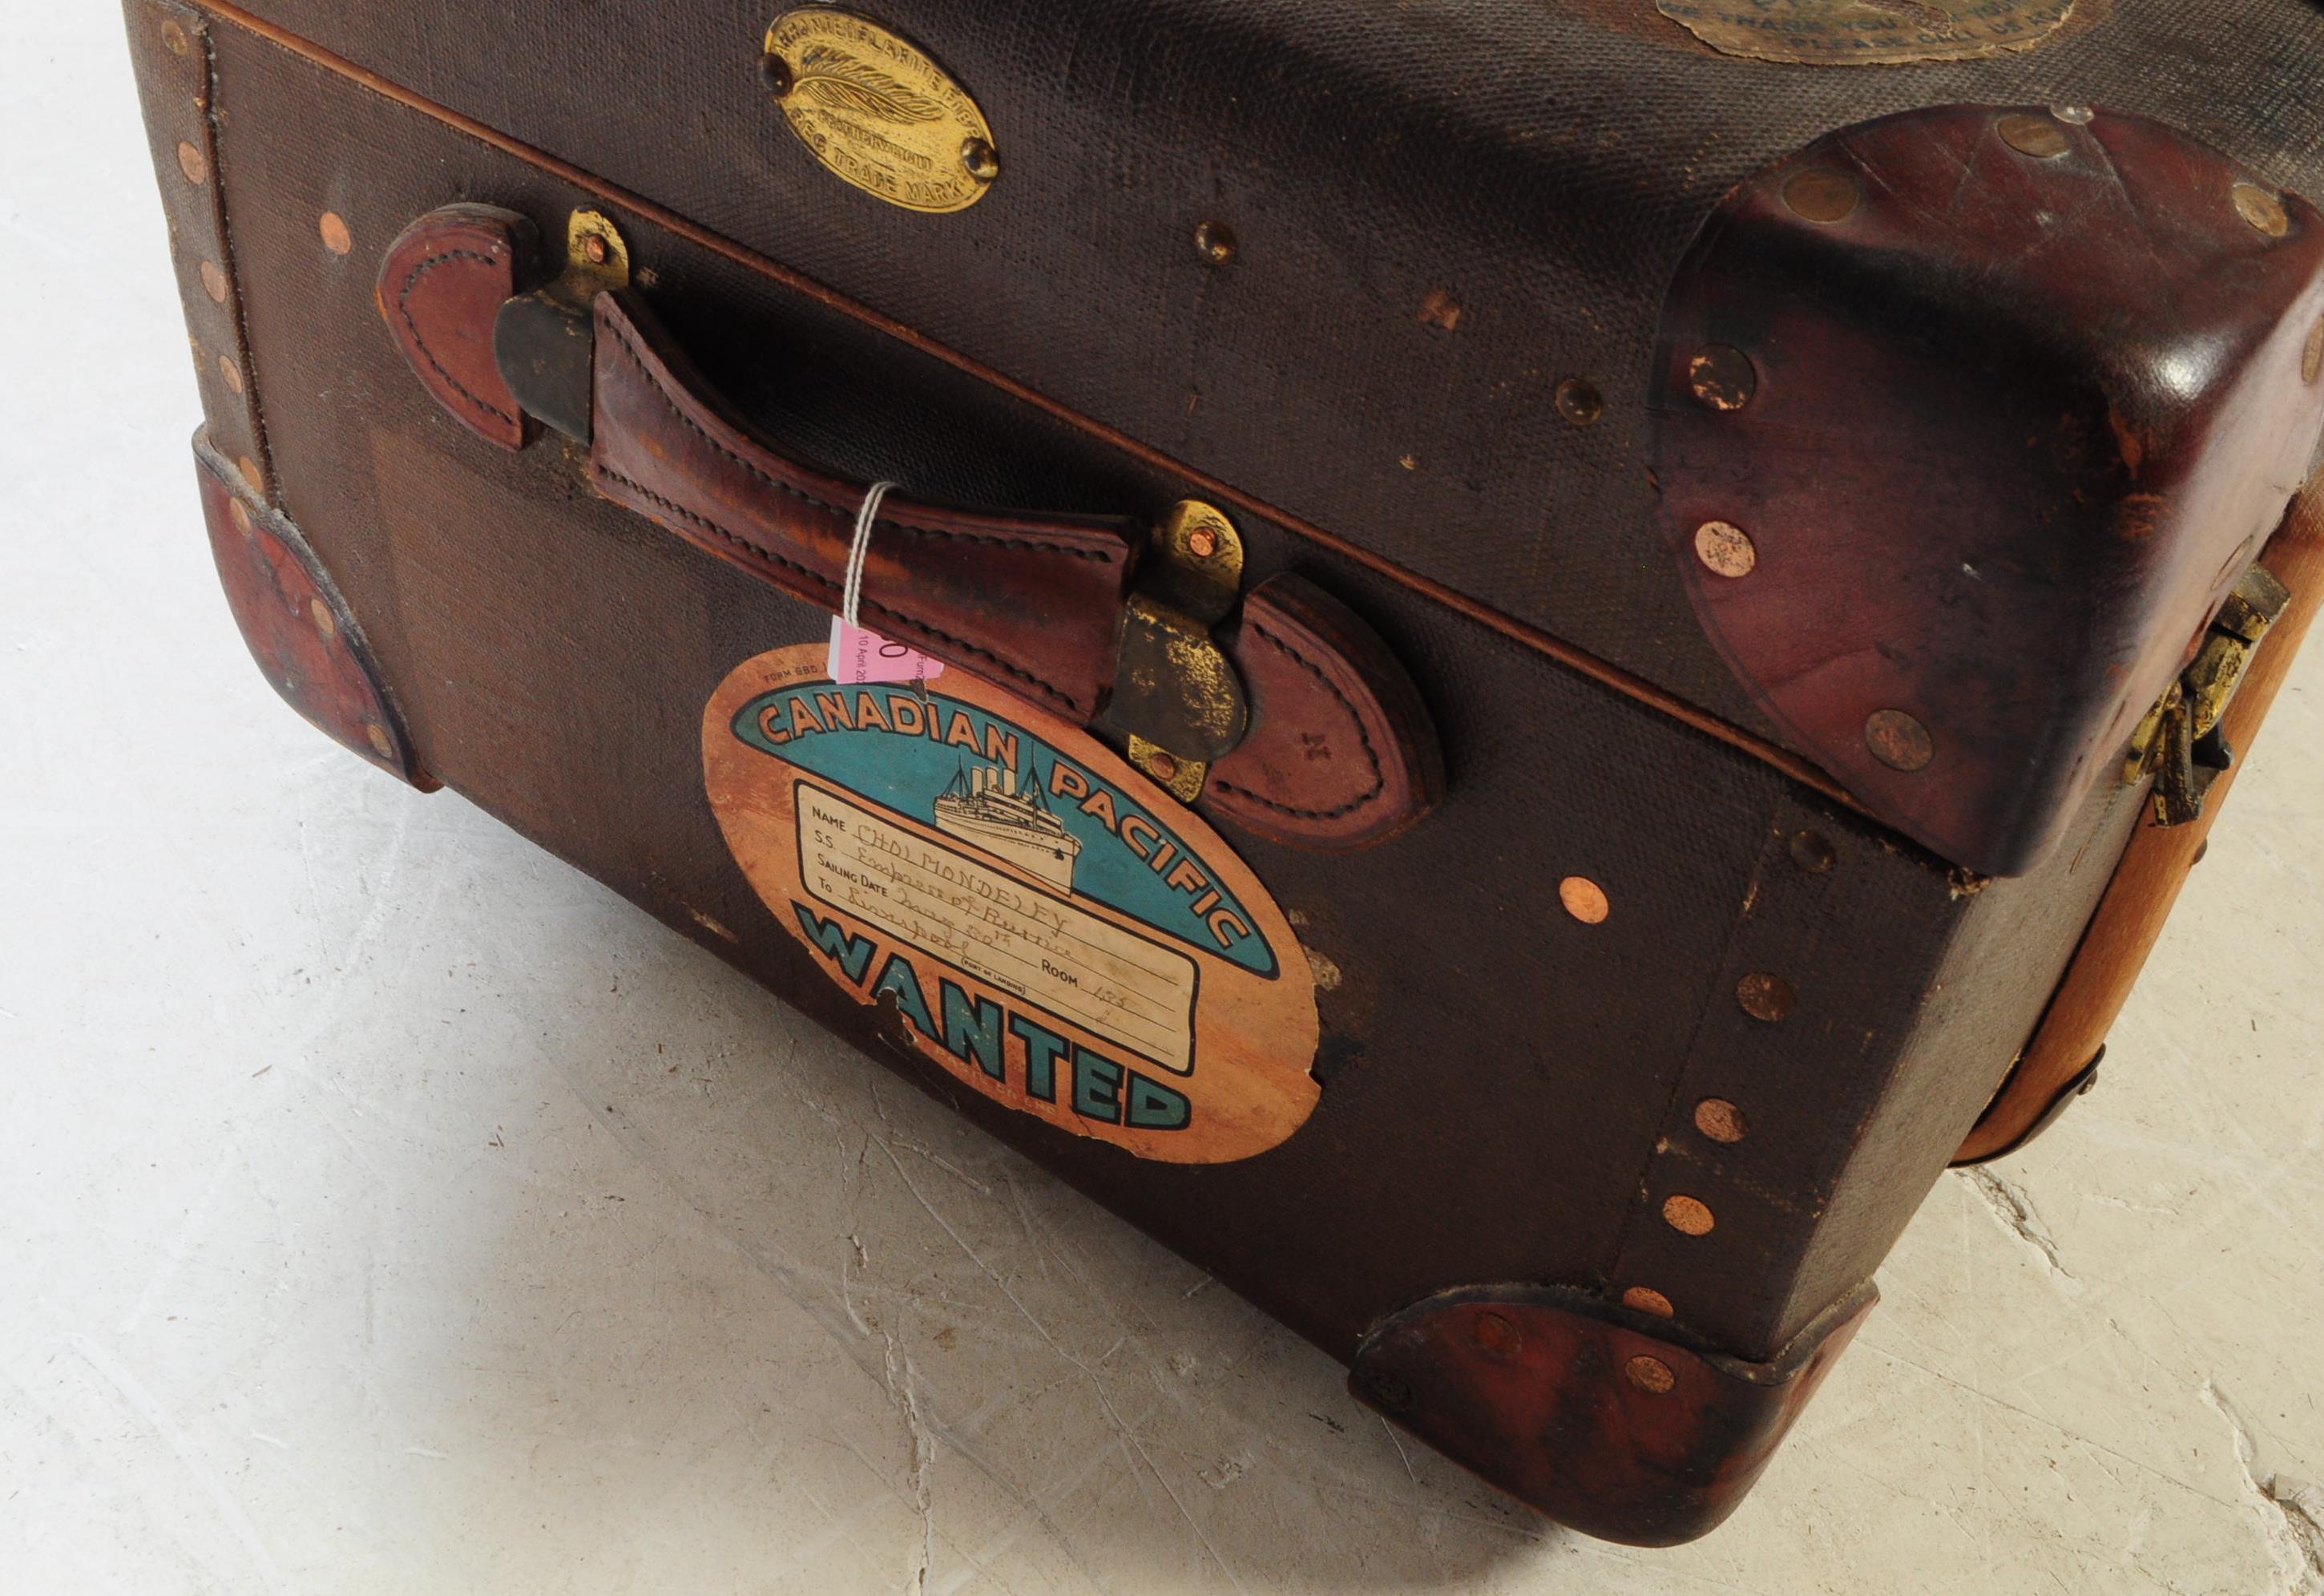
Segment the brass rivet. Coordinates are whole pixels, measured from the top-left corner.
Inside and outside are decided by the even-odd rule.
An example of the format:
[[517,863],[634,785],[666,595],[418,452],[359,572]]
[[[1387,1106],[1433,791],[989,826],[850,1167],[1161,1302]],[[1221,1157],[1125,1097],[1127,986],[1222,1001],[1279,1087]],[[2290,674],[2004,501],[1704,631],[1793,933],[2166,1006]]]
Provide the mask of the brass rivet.
[[188,181],[197,184],[204,183],[208,179],[209,168],[208,159],[201,151],[189,142],[180,142],[177,152],[180,166]]
[[327,642],[335,639],[337,633],[336,621],[327,604],[319,595],[309,601],[309,613],[318,632]]
[[1740,528],[1724,521],[1711,521],[1699,526],[1693,537],[1694,548],[1702,563],[1714,573],[1731,579],[1747,577],[1756,568],[1756,545]]
[[226,272],[217,263],[206,260],[200,263],[198,270],[206,291],[214,301],[222,305],[226,303],[230,285]]
[[2084,105],[2056,105],[2051,107],[2051,115],[2061,122],[2079,125],[2087,125],[2094,120],[2094,113],[2091,107]]
[[1216,531],[1209,527],[1197,527],[1189,532],[1187,539],[1188,551],[1196,558],[1206,559],[1214,556],[1218,551],[1219,540]]
[[176,20],[165,20],[160,31],[160,35],[164,46],[171,53],[180,56],[189,54],[190,40],[183,28]]
[[352,251],[353,242],[347,224],[337,212],[326,210],[318,220],[318,234],[325,246],[332,254],[345,256]]
[[1588,427],[1596,423],[1602,416],[1604,410],[1603,395],[1598,387],[1587,380],[1576,377],[1562,381],[1554,393],[1555,407],[1565,420],[1577,427]]
[[2316,383],[2320,376],[2324,376],[2324,319],[2320,319],[2311,330],[2305,346],[2302,365],[2303,381],[2310,384]]
[[1157,749],[1148,758],[1148,773],[1157,780],[1167,784],[1176,780],[1179,768],[1176,759],[1166,751]]
[[2249,225],[2268,236],[2281,238],[2288,235],[2291,224],[2289,214],[2280,197],[2254,184],[2239,182],[2233,187],[2232,197],[2236,209]]
[[1730,1101],[1709,1096],[1697,1103],[1693,1115],[1694,1124],[1700,1132],[1711,1140],[1729,1145],[1742,1142],[1747,1132],[1746,1119],[1741,1110]]
[[759,63],[758,70],[761,85],[778,98],[788,96],[794,85],[795,78],[788,62],[779,54],[770,52],[763,55]]
[[1934,752],[1932,739],[1927,727],[1910,714],[1894,708],[1876,711],[1866,722],[1865,735],[1866,744],[1877,759],[1891,768],[1907,773],[1917,772],[1931,764]]
[[1779,977],[1766,972],[1756,972],[1745,975],[1738,983],[1737,995],[1739,1005],[1750,1017],[1766,1023],[1777,1023],[1788,1018],[1796,1009],[1796,994],[1788,983]]
[[1810,873],[1822,873],[1831,869],[1836,862],[1836,852],[1829,839],[1814,830],[1802,830],[1791,838],[1788,851],[1793,861],[1798,868]]
[[372,747],[383,760],[393,761],[394,757],[393,744],[385,728],[376,723],[365,723],[365,731],[367,738]]
[[1674,1388],[1676,1382],[1674,1373],[1667,1363],[1657,1358],[1641,1353],[1629,1359],[1626,1366],[1627,1378],[1634,1387],[1653,1395],[1666,1394]]
[[221,354],[217,361],[220,377],[233,392],[240,395],[244,390],[244,381],[240,367],[230,355]]
[[1488,1352],[1501,1356],[1514,1355],[1521,1347],[1523,1337],[1517,1326],[1504,1315],[1489,1311],[1480,1314],[1473,1324],[1472,1333],[1479,1345]]
[[1671,1227],[1689,1236],[1699,1237],[1708,1234],[1715,1228],[1715,1218],[1707,1204],[1692,1195],[1674,1195],[1665,1200],[1662,1207],[1663,1217]]
[[232,523],[242,535],[247,538],[254,535],[254,526],[252,515],[246,505],[238,498],[229,499],[229,518]]
[[987,183],[996,180],[1001,174],[1001,166],[995,148],[986,139],[972,137],[964,141],[961,151],[962,163],[972,177]]
[[1439,287],[1431,290],[1424,298],[1417,318],[1422,324],[1450,332],[1456,330],[1464,314],[1463,308],[1446,289]]
[[1576,920],[1585,924],[1595,925],[1607,920],[1610,911],[1609,900],[1602,889],[1595,882],[1585,877],[1576,875],[1564,878],[1559,887],[1560,899],[1567,912]]
[[1724,345],[1709,345],[1693,355],[1689,364],[1689,382],[1695,398],[1708,408],[1724,412],[1744,409],[1756,395],[1757,374],[1753,362],[1741,351]]
[[1238,250],[1238,240],[1233,230],[1223,222],[1205,221],[1198,226],[1194,235],[1198,255],[1207,263],[1214,266],[1226,264],[1233,259]]
[[2003,142],[2020,153],[2037,159],[2047,160],[2061,157],[2068,152],[2070,143],[2063,129],[2050,116],[2021,113],[2002,116],[1996,127]]
[[236,463],[237,469],[253,492],[263,496],[267,488],[263,475],[254,458],[246,456],[239,458]]
[[1786,183],[1782,193],[1787,208],[1804,220],[1828,226],[1846,219],[1858,208],[1863,194],[1856,182],[1845,175],[1824,169],[1810,168],[1793,176]]
[[1624,1305],[1633,1310],[1669,1319],[1674,1315],[1674,1308],[1669,1298],[1661,1292],[1645,1287],[1633,1287],[1624,1292],[1621,1299]]

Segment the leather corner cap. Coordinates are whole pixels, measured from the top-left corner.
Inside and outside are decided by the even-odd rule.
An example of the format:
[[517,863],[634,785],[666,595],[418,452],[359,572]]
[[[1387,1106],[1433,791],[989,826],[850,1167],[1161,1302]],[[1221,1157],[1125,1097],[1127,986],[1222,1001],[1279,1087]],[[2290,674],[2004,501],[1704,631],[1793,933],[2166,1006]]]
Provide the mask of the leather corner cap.
[[1666,300],[1651,400],[1662,527],[1707,633],[1772,720],[1874,815],[1952,863],[1987,875],[2023,875],[2050,853],[2094,783],[2116,780],[2131,735],[2282,513],[2324,428],[2316,331],[2324,314],[2324,213],[2168,125],[2114,111],[1959,106],[1916,109],[1834,133],[1736,187],[1702,230]]
[[1367,1333],[1353,1359],[1348,1385],[1354,1396],[1493,1485],[1563,1523],[1600,1539],[1645,1546],[1674,1546],[1710,1533],[1739,1505],[1878,1296],[1868,1281],[1831,1305],[1768,1361],[1757,1364],[1683,1342],[1669,1321],[1609,1304],[1581,1290],[1522,1285],[1470,1287],[1442,1293],[1385,1318]]
[[364,760],[426,792],[441,786],[423,770],[400,716],[390,700],[353,615],[295,526],[235,485],[239,477],[199,437],[194,445],[201,497],[213,557],[231,609],[247,647],[271,686],[309,723]]
[[412,223],[392,244],[382,261],[374,300],[397,346],[418,379],[449,415],[486,441],[513,452],[525,447],[532,423],[503,377],[494,358],[493,330],[499,309],[517,291],[518,277],[538,235],[531,221],[517,213],[484,205],[455,204],[430,212]]
[[1214,765],[1202,808],[1273,841],[1313,850],[1353,851],[1385,842],[1418,822],[1442,800],[1444,785],[1443,761],[1430,717],[1407,673],[1372,630],[1337,602],[1297,577],[1284,574],[1259,586],[1244,600],[1240,627],[1229,650],[1250,697],[1251,728],[1242,743]]

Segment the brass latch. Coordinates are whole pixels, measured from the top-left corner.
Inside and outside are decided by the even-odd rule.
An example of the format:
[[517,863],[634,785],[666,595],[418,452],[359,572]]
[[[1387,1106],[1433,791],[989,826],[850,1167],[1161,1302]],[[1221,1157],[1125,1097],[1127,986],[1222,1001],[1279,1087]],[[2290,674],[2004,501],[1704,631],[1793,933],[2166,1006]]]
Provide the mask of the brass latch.
[[1224,513],[1204,502],[1188,500],[1176,505],[1156,530],[1138,585],[1125,606],[1113,692],[1105,717],[1127,735],[1130,761],[1183,802],[1191,804],[1203,795],[1211,764],[1238,745],[1248,729],[1250,712],[1241,680],[1211,632],[1239,604],[1245,556],[1239,533]]
[[2166,827],[2190,824],[2201,816],[2208,795],[2218,775],[2232,767],[2235,754],[2222,730],[2222,720],[2264,637],[2291,600],[2290,591],[2267,569],[2255,564],[2242,575],[2210,626],[2192,662],[2146,715],[2135,734],[2125,770],[2125,783],[2132,786],[2152,774],[2156,824]]

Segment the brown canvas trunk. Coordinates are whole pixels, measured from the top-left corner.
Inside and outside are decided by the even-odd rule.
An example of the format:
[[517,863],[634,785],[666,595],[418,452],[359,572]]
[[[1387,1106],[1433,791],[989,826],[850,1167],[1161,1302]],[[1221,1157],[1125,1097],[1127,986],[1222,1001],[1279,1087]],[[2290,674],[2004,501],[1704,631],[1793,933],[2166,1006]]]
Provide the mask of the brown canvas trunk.
[[[605,8],[126,4],[208,414],[196,450],[218,567],[260,664],[302,712],[378,766],[457,791],[728,960],[1348,1361],[1358,1395],[1494,1482],[1594,1535],[1657,1544],[1701,1535],[1730,1511],[1872,1300],[1871,1275],[1947,1162],[2016,1146],[2088,1080],[2097,1050],[2324,586],[2324,521],[2299,502],[2324,411],[2323,137],[2311,100],[2324,15],[2304,0],[1880,6],[1792,0],[1772,30],[1682,0],[1449,0],[1386,8],[1323,0],[888,0],[866,14],[668,4],[644,25]],[[914,656],[893,680],[835,680],[829,638],[854,568],[862,624]]]

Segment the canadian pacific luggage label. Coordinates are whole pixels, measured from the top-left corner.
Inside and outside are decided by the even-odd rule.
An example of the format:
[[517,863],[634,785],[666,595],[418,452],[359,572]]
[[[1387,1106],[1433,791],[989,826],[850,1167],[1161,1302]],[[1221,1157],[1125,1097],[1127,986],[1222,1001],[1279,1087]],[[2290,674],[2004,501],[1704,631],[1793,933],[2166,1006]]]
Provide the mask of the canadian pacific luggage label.
[[1319,1038],[1311,966],[1281,909],[1222,839],[1094,738],[963,672],[929,682],[842,684],[830,679],[828,650],[810,645],[758,656],[733,672],[706,706],[703,730],[707,793],[736,860],[783,930],[803,945],[823,973],[866,1007],[890,1007],[917,1051],[980,1093],[1065,1130],[1106,1139],[1142,1158],[1192,1164],[1233,1161],[1275,1147],[1305,1122],[1319,1093],[1310,1071]]

